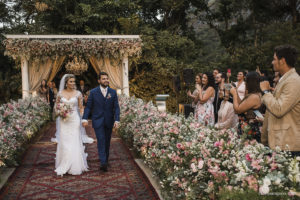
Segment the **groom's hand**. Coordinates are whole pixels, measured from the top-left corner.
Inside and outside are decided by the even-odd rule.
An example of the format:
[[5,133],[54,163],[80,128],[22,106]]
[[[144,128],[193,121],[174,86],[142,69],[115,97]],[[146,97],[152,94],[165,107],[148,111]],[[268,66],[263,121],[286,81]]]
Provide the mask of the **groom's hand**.
[[120,124],[120,122],[119,121],[115,121],[114,123],[114,127],[112,128],[117,129],[118,129]]
[[82,122],[82,126],[85,127],[88,125],[88,122]]

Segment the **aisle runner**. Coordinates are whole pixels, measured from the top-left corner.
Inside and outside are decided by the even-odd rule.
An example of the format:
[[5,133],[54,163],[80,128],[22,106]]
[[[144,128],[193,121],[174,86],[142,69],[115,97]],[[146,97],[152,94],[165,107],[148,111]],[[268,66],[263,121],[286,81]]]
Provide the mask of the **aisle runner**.
[[[96,142],[85,145],[88,156],[88,163],[90,171],[86,172],[79,176],[65,175],[62,177],[57,176],[54,171],[56,144],[49,142],[55,131],[54,123],[46,132],[40,141],[32,146],[27,152],[22,164],[10,179],[9,184],[0,192],[0,199],[73,199],[86,199],[90,200],[95,199],[108,199],[112,200],[127,199],[158,199],[157,195],[147,179],[135,163],[128,150],[119,138],[115,137],[112,138],[111,147],[109,172],[105,173],[99,171],[99,161],[97,151],[97,146]],[[87,129],[88,135],[96,138],[90,125]]]

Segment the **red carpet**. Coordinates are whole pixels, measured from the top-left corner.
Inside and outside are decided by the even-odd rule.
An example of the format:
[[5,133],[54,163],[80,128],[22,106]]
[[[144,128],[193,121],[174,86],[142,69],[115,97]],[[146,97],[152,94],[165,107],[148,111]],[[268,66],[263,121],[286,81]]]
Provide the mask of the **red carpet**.
[[[30,199],[80,199],[84,200],[103,199],[115,200],[128,199],[136,200],[159,199],[150,183],[142,172],[135,163],[129,151],[120,138],[113,136],[111,143],[110,156],[110,167],[107,173],[99,172],[99,162],[96,141],[92,144],[85,144],[88,155],[88,159],[89,171],[79,176],[65,175],[59,178],[54,172],[56,144],[50,143],[50,138],[54,136],[55,126],[53,123],[46,131],[40,141],[30,147],[26,154],[22,163],[18,168],[10,179],[6,187],[1,190],[0,195],[0,199],[19,199],[23,200]],[[90,125],[87,129],[87,134],[95,139],[93,130]]]

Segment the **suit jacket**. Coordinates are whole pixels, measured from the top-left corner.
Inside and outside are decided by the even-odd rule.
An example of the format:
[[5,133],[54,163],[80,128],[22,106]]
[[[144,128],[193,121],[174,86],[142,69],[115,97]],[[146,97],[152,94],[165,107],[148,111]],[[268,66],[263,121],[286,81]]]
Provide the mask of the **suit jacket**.
[[51,106],[54,105],[54,92],[52,88],[49,88],[48,92],[49,98],[49,102]]
[[92,124],[93,128],[99,128],[103,126],[107,127],[108,128],[112,128],[115,121],[120,121],[119,114],[120,116],[120,110],[118,101],[118,97],[116,91],[108,87],[106,97],[104,97],[100,89],[100,85],[90,91],[90,94],[87,101],[87,104],[84,111],[83,119],[87,120],[91,111],[92,111]]
[[[285,74],[277,85],[275,89],[274,94],[265,94],[262,99],[264,104],[266,105],[267,109],[263,126],[261,140],[263,144],[268,144],[271,149],[273,149],[277,146],[284,150],[296,151],[300,151],[300,77],[296,72],[294,68],[293,68]],[[289,145],[288,149],[287,150],[286,145]]]

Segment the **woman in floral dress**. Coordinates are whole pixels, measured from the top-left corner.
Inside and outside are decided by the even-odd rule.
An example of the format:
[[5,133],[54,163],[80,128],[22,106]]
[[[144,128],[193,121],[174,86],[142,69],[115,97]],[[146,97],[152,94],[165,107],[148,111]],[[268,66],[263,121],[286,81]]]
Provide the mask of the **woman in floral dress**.
[[208,126],[213,127],[215,122],[214,115],[214,109],[213,104],[215,93],[214,87],[215,83],[214,79],[212,74],[207,72],[203,74],[202,79],[202,86],[198,85],[195,87],[197,87],[198,93],[197,100],[198,100],[195,111],[195,117],[199,123],[205,126]]
[[201,87],[202,83],[202,79],[201,81],[202,75],[203,74],[199,73],[195,76],[195,89],[193,93],[192,94],[190,90],[188,90],[187,95],[193,99],[192,104],[192,106],[195,110],[196,105],[198,101],[197,95],[198,97],[198,92],[197,85],[200,85]]
[[262,104],[261,100],[260,79],[260,75],[256,72],[249,72],[246,77],[246,89],[248,93],[242,101],[240,98],[238,92],[236,88],[231,88],[230,92],[233,97],[233,106],[235,111],[239,117],[238,134],[244,136],[249,139],[254,139],[260,142],[261,133],[260,130],[261,123],[257,120],[254,111],[260,109]]

